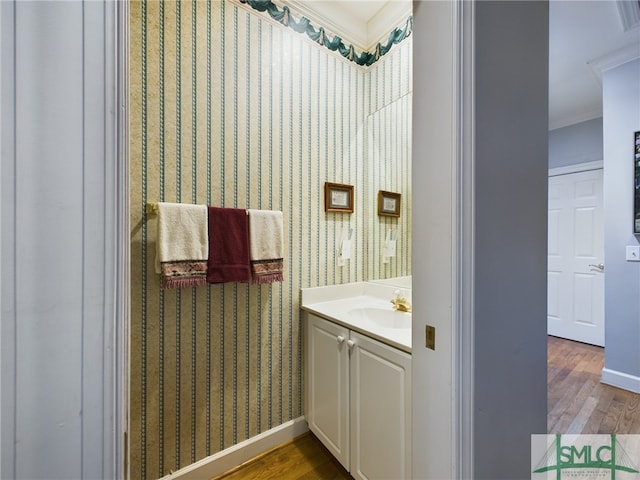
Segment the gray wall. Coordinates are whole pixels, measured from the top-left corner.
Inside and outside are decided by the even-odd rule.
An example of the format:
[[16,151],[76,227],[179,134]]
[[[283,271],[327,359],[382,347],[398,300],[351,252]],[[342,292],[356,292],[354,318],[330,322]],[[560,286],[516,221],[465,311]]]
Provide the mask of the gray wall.
[[1,170],[1,396],[1,479],[86,479],[115,478],[115,312],[115,166],[115,3],[95,1],[89,2],[1,2]]
[[475,366],[474,479],[530,479],[530,434],[546,432],[546,312],[548,117],[548,2],[481,2],[476,3],[476,121],[475,173]]
[[633,234],[633,179],[633,132],[640,130],[640,58],[632,61],[603,73],[604,160],[605,256],[606,271],[605,294],[605,368],[635,377],[635,385],[640,388],[640,263],[625,261],[626,245],[638,245],[638,239]]
[[553,130],[549,132],[549,168],[553,168],[595,161],[601,161],[603,158],[603,119],[600,117],[591,120]]

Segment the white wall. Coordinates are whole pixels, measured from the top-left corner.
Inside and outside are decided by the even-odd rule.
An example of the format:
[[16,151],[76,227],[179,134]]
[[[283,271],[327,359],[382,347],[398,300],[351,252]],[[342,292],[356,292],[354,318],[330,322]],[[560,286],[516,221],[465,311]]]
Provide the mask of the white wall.
[[625,261],[626,245],[639,245],[639,239],[633,235],[633,132],[640,130],[640,58],[603,72],[604,163],[605,253],[606,274],[605,293],[605,365],[603,380],[640,392],[640,263]]
[[115,406],[116,330],[115,239],[116,188],[115,2],[1,2],[2,87],[1,108],[2,249],[1,254],[2,309],[1,326],[1,403],[2,444],[0,477],[22,479],[92,479],[116,477]]

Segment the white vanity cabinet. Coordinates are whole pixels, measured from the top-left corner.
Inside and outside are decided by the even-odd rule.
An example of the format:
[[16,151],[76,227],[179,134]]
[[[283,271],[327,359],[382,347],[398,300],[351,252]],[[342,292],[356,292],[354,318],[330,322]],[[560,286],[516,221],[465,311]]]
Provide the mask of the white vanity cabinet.
[[306,313],[306,417],[310,429],[351,474],[356,479],[389,479],[398,480],[411,478],[411,356],[407,353],[310,313]]

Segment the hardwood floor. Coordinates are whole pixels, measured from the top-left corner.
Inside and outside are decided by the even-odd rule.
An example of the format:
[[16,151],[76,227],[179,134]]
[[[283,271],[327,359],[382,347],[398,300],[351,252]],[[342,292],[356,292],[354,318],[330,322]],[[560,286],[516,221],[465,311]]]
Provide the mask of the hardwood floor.
[[313,434],[307,433],[290,442],[276,448],[213,480],[264,480],[271,479],[294,480],[351,480],[352,478],[349,474],[325,448]]
[[[603,348],[548,336],[548,433],[576,434],[581,433],[621,434],[630,433],[640,434],[640,395],[599,383],[604,361]],[[351,476],[331,455],[314,435],[308,433],[282,446],[278,447],[215,479],[220,480],[262,480],[273,479],[296,480],[352,480]]]
[[547,423],[548,433],[632,434],[640,434],[640,395],[600,383],[601,372],[604,364],[604,348],[549,336],[548,341],[548,410]]

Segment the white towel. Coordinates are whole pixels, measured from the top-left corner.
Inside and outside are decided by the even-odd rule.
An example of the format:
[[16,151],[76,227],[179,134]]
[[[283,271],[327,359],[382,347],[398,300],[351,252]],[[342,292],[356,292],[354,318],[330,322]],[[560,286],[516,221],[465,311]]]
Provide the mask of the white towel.
[[259,284],[279,281],[283,281],[283,216],[281,211],[259,210],[249,210],[249,241],[252,281]]
[[156,258],[156,271],[161,274],[164,288],[179,288],[206,285],[207,262],[209,249],[208,238],[207,205],[180,204],[174,203],[158,203],[158,224]]

